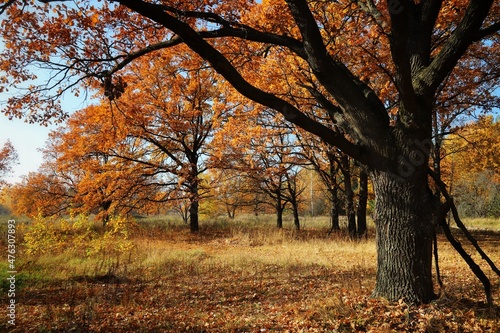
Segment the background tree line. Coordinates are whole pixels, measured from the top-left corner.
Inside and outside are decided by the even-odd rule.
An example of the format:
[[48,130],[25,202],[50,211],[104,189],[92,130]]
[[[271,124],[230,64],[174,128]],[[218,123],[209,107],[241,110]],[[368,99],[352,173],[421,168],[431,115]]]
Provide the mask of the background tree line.
[[[277,126],[272,114],[264,110],[243,113],[237,110],[251,107],[238,102],[230,103],[222,93],[225,87],[204,72],[200,65],[195,79],[186,73],[180,76],[181,81],[191,86],[190,90],[177,81],[178,91],[174,93],[167,89],[169,97],[153,93],[130,97],[134,104],[111,107],[105,99],[100,105],[91,106],[71,116],[66,125],[51,133],[44,149],[45,162],[37,172],[25,176],[22,182],[4,190],[4,195],[10,196],[10,207],[15,214],[33,217],[61,216],[75,214],[94,214],[105,223],[113,215],[178,213],[196,232],[199,212],[210,217],[226,216],[231,219],[238,213],[276,213],[276,226],[282,228],[285,209],[293,214],[295,228],[300,229],[300,215],[330,215],[332,230],[340,230],[339,216],[346,216],[348,234],[362,236],[366,231],[366,215],[373,213],[374,195],[364,170],[347,156],[307,133],[285,125]],[[500,126],[492,116],[482,116],[454,129],[444,138],[440,156],[442,174],[451,186],[461,212],[468,217],[500,217],[500,183],[497,152],[500,147]],[[2,151],[5,171],[15,160],[15,152],[8,142]],[[152,75],[163,75],[155,66],[165,66],[151,61],[145,70]],[[151,112],[132,110],[136,104],[153,106]],[[220,109],[216,116],[211,100],[226,101],[216,106]],[[140,77],[136,84],[154,86]],[[106,116],[109,111],[117,114],[111,119]],[[148,74],[138,70],[137,76]]]

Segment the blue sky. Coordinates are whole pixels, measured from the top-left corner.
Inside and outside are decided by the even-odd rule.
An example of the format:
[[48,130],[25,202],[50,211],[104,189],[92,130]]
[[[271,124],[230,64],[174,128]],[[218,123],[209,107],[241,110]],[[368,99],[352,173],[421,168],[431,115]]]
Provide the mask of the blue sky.
[[[56,125],[43,126],[39,124],[30,124],[21,119],[14,119],[10,120],[5,115],[0,113],[0,148],[7,140],[11,141],[17,152],[19,159],[19,164],[14,167],[14,172],[8,177],[4,179],[10,183],[14,183],[20,181],[22,176],[37,170],[42,163],[42,153],[38,150],[44,147],[48,138],[48,134],[53,130],[64,124]],[[64,110],[71,113],[79,109],[85,108],[91,102],[90,98],[86,100],[72,96],[67,94],[61,104]],[[5,100],[4,96],[0,95],[0,101]]]
[[18,153],[19,159],[19,165],[14,167],[14,173],[9,178],[5,179],[11,183],[19,181],[21,176],[26,174],[32,171],[36,171],[42,161],[42,154],[36,150],[43,147],[50,131],[56,126],[46,127],[36,124],[27,124],[22,120],[16,119],[10,120],[2,114],[0,117],[0,145],[2,146],[9,138]]
[[[19,164],[14,167],[14,172],[4,180],[10,183],[14,183],[20,181],[22,176],[37,170],[42,163],[42,153],[37,150],[44,147],[50,131],[56,129],[59,125],[52,125],[47,127],[36,124],[31,124],[27,123],[22,119],[14,119],[10,120],[2,113],[0,113],[0,149],[7,140],[11,141],[17,152],[19,159]],[[76,98],[70,93],[65,93],[61,101],[61,105],[65,111],[70,113],[83,108],[90,104],[90,99],[85,101],[84,97]],[[12,94],[0,93],[0,110]],[[42,81],[44,77],[48,73],[37,73]],[[0,38],[0,52],[3,48],[3,42]],[[0,71],[0,75],[4,74]]]
[[[37,170],[42,163],[42,153],[37,150],[44,147],[50,132],[65,124],[55,125],[50,125],[46,127],[39,124],[30,124],[21,119],[14,119],[10,120],[4,114],[0,113],[0,148],[7,140],[11,141],[17,152],[19,159],[19,164],[14,167],[14,172],[5,180],[11,183],[19,182],[22,176]],[[64,97],[61,103],[63,109],[70,114],[86,107],[93,102],[91,98],[80,97],[78,98],[68,93]],[[4,101],[5,97],[0,94],[0,101]]]

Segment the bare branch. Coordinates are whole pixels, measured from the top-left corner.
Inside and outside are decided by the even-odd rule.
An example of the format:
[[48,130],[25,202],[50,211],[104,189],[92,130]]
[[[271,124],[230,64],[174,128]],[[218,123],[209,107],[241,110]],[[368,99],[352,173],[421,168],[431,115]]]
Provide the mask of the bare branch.
[[418,75],[418,79],[431,89],[436,89],[439,85],[455,66],[471,44],[477,39],[482,23],[488,14],[493,3],[493,0],[471,0],[461,21],[448,39],[444,44],[441,50],[428,67]]
[[148,3],[143,1],[122,0],[119,2],[140,14],[151,19],[177,34],[183,40],[186,45],[209,62],[216,71],[220,74],[239,92],[246,97],[254,101],[277,111],[283,115],[285,119],[306,130],[319,136],[330,144],[337,146],[350,155],[366,164],[370,164],[370,158],[362,152],[360,148],[347,140],[342,136],[323,125],[311,119],[290,103],[270,93],[265,92],[257,88],[244,79],[228,59],[211,45],[197,32],[187,24],[164,11],[162,6]]
[[487,27],[482,29],[474,36],[473,41],[478,41],[494,34],[500,31],[500,22],[497,22]]
[[4,13],[16,0],[8,0],[7,2],[1,5],[0,6],[0,15]]

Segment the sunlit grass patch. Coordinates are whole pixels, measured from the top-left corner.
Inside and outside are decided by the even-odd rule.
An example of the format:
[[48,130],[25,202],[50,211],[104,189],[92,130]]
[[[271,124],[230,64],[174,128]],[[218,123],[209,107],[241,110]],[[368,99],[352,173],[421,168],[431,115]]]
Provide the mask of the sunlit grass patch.
[[500,232],[500,218],[464,218],[463,222],[467,228],[475,229],[490,230],[495,230]]

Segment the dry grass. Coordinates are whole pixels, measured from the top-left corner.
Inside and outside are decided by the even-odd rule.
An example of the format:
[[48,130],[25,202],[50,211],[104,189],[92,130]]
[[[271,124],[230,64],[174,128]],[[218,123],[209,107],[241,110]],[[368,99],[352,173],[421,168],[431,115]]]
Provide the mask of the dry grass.
[[[345,332],[497,332],[500,308],[486,308],[480,284],[454,251],[442,239],[440,263],[445,286],[443,297],[432,304],[416,307],[368,299],[375,282],[376,252],[373,237],[359,241],[347,241],[344,234],[328,235],[326,218],[307,219],[303,232],[297,232],[291,229],[276,230],[271,219],[246,217],[238,222],[222,220],[205,223],[199,235],[191,235],[184,225],[172,220],[165,223],[160,220],[139,221],[133,237],[134,249],[129,253],[108,257],[82,258],[69,251],[23,259],[22,270],[25,277],[18,301],[17,324],[13,332]],[[500,263],[499,236],[491,232],[478,234],[487,252],[496,263]],[[489,274],[494,287],[494,297],[499,300],[499,278]]]
[[499,231],[500,229],[500,218],[468,218],[463,221],[466,226],[470,229],[475,230],[488,230]]

